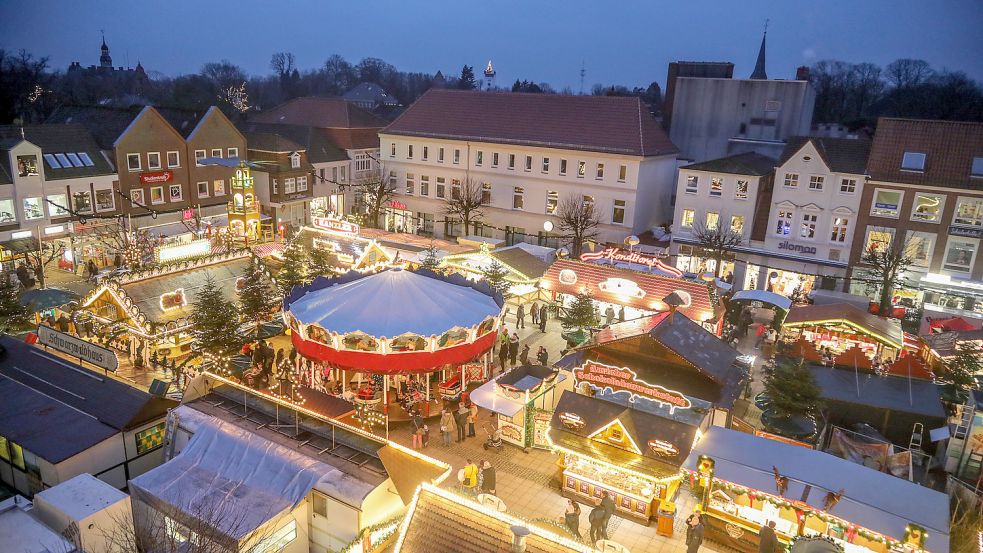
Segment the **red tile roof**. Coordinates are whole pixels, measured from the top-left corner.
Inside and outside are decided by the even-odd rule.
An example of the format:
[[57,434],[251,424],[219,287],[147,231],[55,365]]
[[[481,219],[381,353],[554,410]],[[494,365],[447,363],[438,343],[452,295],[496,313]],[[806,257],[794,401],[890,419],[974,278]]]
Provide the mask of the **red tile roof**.
[[[979,190],[983,189],[983,178],[970,176],[973,157],[983,157],[983,123],[885,118],[881,118],[878,123],[868,162],[868,173],[873,180],[931,186]],[[926,154],[924,172],[901,170],[902,157],[906,151]]]
[[[545,289],[566,294],[575,294],[587,290],[595,300],[625,305],[649,311],[667,311],[668,307],[661,299],[675,291],[687,292],[691,299],[690,306],[680,307],[678,311],[695,321],[702,321],[714,318],[714,305],[707,284],[648,273],[569,260],[558,260],[552,264],[544,276],[542,282]],[[611,278],[625,279],[635,283],[644,294],[640,297],[618,295],[600,290],[599,284]],[[576,276],[576,280],[571,284],[566,284],[560,281],[560,271],[571,270]]]
[[328,97],[300,97],[265,111],[250,116],[249,121],[261,123],[279,123],[327,128],[356,129],[379,129],[387,125],[386,121],[359,107],[340,98]]
[[386,134],[479,141],[642,156],[673,154],[679,151],[654,119],[639,98],[465,91],[430,89],[382,132]]

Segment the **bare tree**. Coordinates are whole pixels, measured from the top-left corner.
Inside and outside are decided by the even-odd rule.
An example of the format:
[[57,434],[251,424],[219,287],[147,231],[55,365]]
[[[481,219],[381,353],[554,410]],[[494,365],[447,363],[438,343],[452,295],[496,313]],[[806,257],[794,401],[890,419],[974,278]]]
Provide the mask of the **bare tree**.
[[928,81],[932,77],[933,72],[927,61],[916,59],[902,58],[888,64],[885,69],[885,77],[894,88],[902,89],[915,87]]
[[463,225],[466,236],[471,230],[472,225],[479,223],[483,217],[482,207],[491,200],[484,197],[482,185],[474,179],[469,177],[459,184],[452,183],[451,193],[445,203],[444,212],[449,220],[460,221]]
[[292,73],[295,68],[295,58],[294,54],[285,52],[280,52],[273,54],[270,64],[270,68],[276,72],[281,79]]
[[742,235],[730,229],[726,229],[720,224],[710,227],[702,223],[698,223],[693,226],[693,235],[703,250],[708,253],[715,262],[714,276],[719,279],[722,262],[726,254],[733,251],[743,243]]
[[53,261],[57,259],[64,253],[65,249],[64,245],[57,245],[50,243],[40,243],[36,247],[24,253],[24,261],[28,268],[32,273],[37,282],[37,286],[42,289],[46,288],[45,270],[48,265]]
[[558,205],[556,214],[559,220],[558,226],[564,237],[571,241],[572,257],[579,257],[586,241],[596,239],[598,235],[599,218],[594,202],[587,200],[583,197],[575,194],[570,194],[562,199]]
[[890,234],[891,238],[887,241],[870,241],[861,257],[861,263],[868,266],[868,272],[880,288],[879,299],[880,314],[884,315],[890,312],[893,291],[900,277],[913,261],[914,246],[911,241],[900,238],[893,234],[891,229],[877,229],[883,234]]
[[[390,173],[386,168],[385,164],[380,162],[378,171],[372,171],[360,177],[352,186],[356,193],[361,195],[365,205],[367,224],[371,227],[378,227],[381,214],[386,205],[392,200],[396,190],[396,181],[395,173]],[[344,183],[335,183],[342,187],[344,187]]]

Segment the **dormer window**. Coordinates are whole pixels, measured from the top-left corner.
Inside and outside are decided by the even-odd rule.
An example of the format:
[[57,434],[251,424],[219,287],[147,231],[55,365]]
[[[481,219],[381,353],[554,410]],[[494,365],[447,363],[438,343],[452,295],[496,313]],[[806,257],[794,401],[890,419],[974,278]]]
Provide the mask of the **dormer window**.
[[926,158],[926,153],[910,152],[905,152],[902,159],[901,168],[903,170],[923,172]]
[[974,157],[972,162],[971,171],[971,177],[979,177],[983,178],[983,157]]
[[295,152],[290,155],[291,168],[300,168],[300,154],[296,152]]

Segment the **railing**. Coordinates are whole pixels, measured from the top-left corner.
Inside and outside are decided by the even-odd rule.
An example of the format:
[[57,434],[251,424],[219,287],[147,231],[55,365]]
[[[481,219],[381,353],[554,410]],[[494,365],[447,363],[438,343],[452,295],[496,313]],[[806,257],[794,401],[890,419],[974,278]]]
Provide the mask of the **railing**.
[[946,492],[952,498],[956,498],[965,505],[972,509],[979,509],[983,510],[983,490],[979,487],[974,487],[966,482],[949,475],[946,484]]
[[258,203],[254,203],[250,206],[234,206],[232,202],[228,202],[227,207],[229,213],[236,214],[260,214],[260,207]]

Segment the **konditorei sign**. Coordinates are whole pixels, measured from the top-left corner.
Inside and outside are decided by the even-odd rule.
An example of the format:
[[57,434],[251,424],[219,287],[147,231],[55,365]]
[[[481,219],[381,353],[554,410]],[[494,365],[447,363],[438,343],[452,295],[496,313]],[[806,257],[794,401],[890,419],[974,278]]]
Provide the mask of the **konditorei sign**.
[[312,225],[317,228],[334,233],[351,237],[355,237],[359,235],[360,229],[359,225],[351,222],[333,218],[325,217],[312,217]]
[[142,184],[159,184],[168,183],[173,180],[173,171],[163,170],[164,171],[147,172],[139,174],[139,179]]
[[678,408],[689,409],[692,405],[690,400],[680,392],[657,385],[651,384],[639,379],[636,372],[626,367],[617,367],[591,361],[582,366],[573,369],[574,375],[578,382],[585,382],[603,390],[609,390],[613,393],[626,392],[630,395],[630,401],[634,402],[637,397],[649,399],[667,407],[672,412]]
[[595,262],[603,260],[621,263],[627,263],[645,265],[651,269],[654,268],[677,277],[682,277],[682,271],[664,263],[656,257],[637,252],[633,252],[618,248],[611,247],[597,252],[589,252],[581,254],[580,261],[587,262]]
[[38,330],[39,343],[90,363],[106,370],[115,372],[118,368],[118,359],[113,351],[57,330],[45,325],[39,325]]

